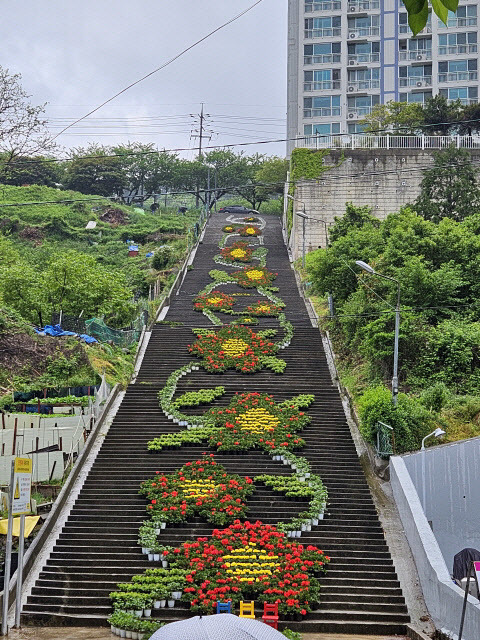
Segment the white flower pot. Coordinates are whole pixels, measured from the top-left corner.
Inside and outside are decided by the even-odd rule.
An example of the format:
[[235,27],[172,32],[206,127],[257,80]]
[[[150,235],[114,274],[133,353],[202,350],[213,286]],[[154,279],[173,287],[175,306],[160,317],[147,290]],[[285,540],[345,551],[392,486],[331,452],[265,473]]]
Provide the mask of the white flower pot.
[[310,525],[312,524],[308,524],[307,526],[306,524],[306,531],[311,531],[312,526]]
[[304,482],[305,482],[305,477],[303,476],[299,476],[299,481]]
[[132,631],[132,640],[138,640],[138,632],[134,631]]
[[169,608],[174,608],[175,604],[175,600],[171,599],[173,600],[168,600],[167,603]]
[[284,465],[288,465],[289,463],[288,459],[283,459],[283,463]]
[[168,562],[165,560],[162,561],[162,566],[163,568],[167,568],[168,566]]
[[141,618],[143,613],[143,610],[136,610],[134,613],[134,614],[137,618]]
[[165,529],[166,528],[166,524],[167,523],[163,522],[161,524],[161,529]]
[[155,602],[154,600],[153,607],[155,609],[159,609],[160,607],[160,600],[156,600]]
[[324,514],[323,512],[318,516],[319,518],[319,520],[323,520],[324,518]]
[[313,518],[312,520],[312,524],[315,526],[318,525],[318,518]]
[[301,527],[301,531],[305,531],[307,530],[307,526],[306,524],[302,524]]
[[132,609],[133,610],[128,610],[127,613],[131,615],[134,615],[134,610]]
[[151,607],[150,609],[144,609],[143,612],[144,617],[148,617],[147,618],[151,617],[152,611]]
[[182,591],[175,591],[177,592],[172,592],[172,598],[175,600],[180,600],[182,596]]
[[120,630],[120,634],[119,634],[121,638],[126,638],[126,631],[121,629]]
[[132,636],[132,631],[128,630],[127,629],[125,637],[128,639],[129,637],[131,640]]
[[305,477],[308,478],[310,478],[310,474],[311,476],[310,472],[306,472],[308,473],[305,473]]
[[148,561],[152,562],[154,558],[154,554],[150,553],[148,553]]
[[112,624],[111,626],[111,632],[115,634],[116,633],[116,629]]
[[295,533],[296,537],[299,538],[301,537],[301,530],[296,530]]
[[166,600],[164,599],[162,600],[160,600],[160,608],[165,608],[166,606]]
[[167,415],[169,416],[167,416],[169,420],[172,420],[173,419],[173,415],[169,414]]
[[155,531],[155,535],[158,535],[156,536],[160,535],[160,528],[156,528]]
[[160,561],[160,554],[156,553],[154,554],[153,555],[153,561]]

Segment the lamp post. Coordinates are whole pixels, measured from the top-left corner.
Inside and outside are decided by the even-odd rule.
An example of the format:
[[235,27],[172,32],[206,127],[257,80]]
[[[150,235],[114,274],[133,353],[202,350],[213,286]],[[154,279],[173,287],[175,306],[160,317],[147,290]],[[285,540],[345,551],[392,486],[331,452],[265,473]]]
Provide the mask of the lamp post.
[[422,507],[426,516],[426,479],[425,448],[425,442],[428,438],[432,437],[439,438],[445,435],[445,431],[440,428],[436,428],[433,432],[424,437],[421,444],[422,464]]
[[395,311],[395,324],[394,347],[393,378],[392,376],[392,401],[394,406],[397,407],[398,391],[398,347],[399,337],[400,315],[400,283],[394,278],[377,273],[372,267],[363,261],[357,259],[356,264],[370,274],[394,282],[397,286],[397,299]]

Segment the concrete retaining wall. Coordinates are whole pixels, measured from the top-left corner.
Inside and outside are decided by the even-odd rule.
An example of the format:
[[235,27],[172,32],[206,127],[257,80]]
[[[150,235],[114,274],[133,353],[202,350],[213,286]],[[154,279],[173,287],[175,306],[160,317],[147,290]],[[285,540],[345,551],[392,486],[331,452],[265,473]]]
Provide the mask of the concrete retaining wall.
[[[372,208],[372,214],[381,219],[405,205],[414,202],[419,194],[424,169],[430,168],[433,163],[433,154],[429,151],[402,149],[347,149],[343,151],[333,149],[325,159],[325,165],[337,165],[320,176],[318,181],[314,180],[297,181],[294,211],[302,209],[304,202],[307,215],[325,220],[329,226],[333,225],[335,216],[340,217],[344,214],[346,202],[352,201],[354,205],[361,206],[366,205]],[[326,246],[324,224],[306,221],[306,252]],[[298,216],[294,216],[294,224],[290,240],[290,244],[295,260],[301,256],[302,248],[302,221]],[[471,150],[473,161],[480,163],[480,150]]]
[[[425,516],[415,487],[402,457],[391,457],[390,462],[391,482],[394,496],[417,568],[426,604],[437,628],[453,638],[458,636],[464,597],[464,592],[453,583],[438,544]],[[463,636],[463,640],[478,640],[480,636],[480,603],[469,595]]]

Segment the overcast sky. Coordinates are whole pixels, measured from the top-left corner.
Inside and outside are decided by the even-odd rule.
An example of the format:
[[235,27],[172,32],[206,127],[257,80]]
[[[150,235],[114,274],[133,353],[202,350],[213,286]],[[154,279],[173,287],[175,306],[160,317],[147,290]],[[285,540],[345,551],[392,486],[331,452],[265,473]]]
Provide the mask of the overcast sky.
[[[13,0],[2,0],[0,28],[0,65],[22,75],[23,86],[35,104],[48,102],[47,113],[52,131],[56,132],[129,84],[162,64],[201,37],[252,4],[254,0]],[[224,144],[285,137],[286,87],[287,1],[264,0],[259,6],[194,49],[168,67],[127,92],[57,140],[64,147],[79,147],[95,141],[105,145],[131,141],[154,142],[160,148],[191,147],[199,141],[190,140],[191,129],[195,126],[191,114],[199,113],[201,101],[205,103],[208,128],[215,133],[210,144]],[[285,143],[245,147],[245,151],[285,155]],[[193,152],[181,154],[192,158]]]

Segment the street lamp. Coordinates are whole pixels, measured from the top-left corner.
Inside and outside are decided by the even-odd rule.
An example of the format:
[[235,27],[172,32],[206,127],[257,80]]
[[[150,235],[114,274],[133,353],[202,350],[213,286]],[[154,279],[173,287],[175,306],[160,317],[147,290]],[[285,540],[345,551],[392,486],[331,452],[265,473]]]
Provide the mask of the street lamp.
[[442,437],[446,432],[440,428],[436,428],[434,431],[423,438],[421,446],[422,466],[422,507],[426,516],[426,473],[425,454],[426,456],[425,447],[425,441],[432,436],[436,438]]
[[421,450],[425,450],[425,441],[429,438],[433,436],[436,438],[442,437],[446,432],[440,428],[436,428],[434,431],[423,438],[421,446]]
[[394,348],[394,358],[392,384],[392,401],[394,406],[397,407],[398,391],[398,347],[399,337],[400,315],[400,284],[396,279],[376,272],[370,265],[361,260],[357,260],[356,264],[370,274],[394,282],[397,286],[397,301],[395,311],[395,325]]

